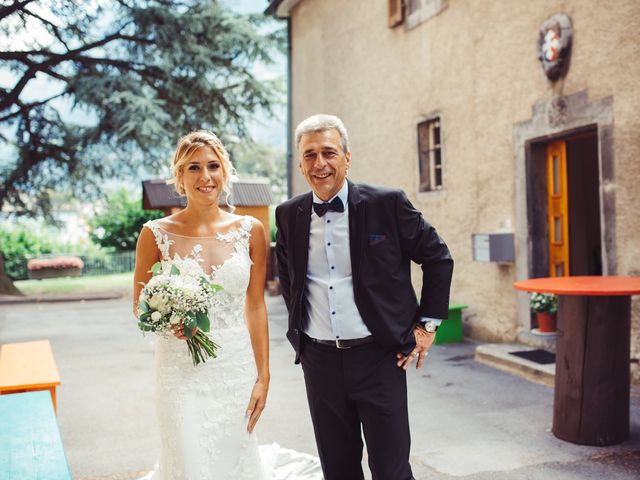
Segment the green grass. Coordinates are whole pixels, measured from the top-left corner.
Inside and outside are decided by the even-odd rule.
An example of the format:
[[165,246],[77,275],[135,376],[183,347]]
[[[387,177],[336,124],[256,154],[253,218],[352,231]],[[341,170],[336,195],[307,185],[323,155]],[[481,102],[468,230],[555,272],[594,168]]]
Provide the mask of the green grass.
[[123,273],[117,274],[98,276],[68,277],[38,280],[26,280],[14,282],[15,286],[26,295],[34,296],[38,295],[59,294],[94,293],[102,293],[132,289],[133,283],[133,273]]

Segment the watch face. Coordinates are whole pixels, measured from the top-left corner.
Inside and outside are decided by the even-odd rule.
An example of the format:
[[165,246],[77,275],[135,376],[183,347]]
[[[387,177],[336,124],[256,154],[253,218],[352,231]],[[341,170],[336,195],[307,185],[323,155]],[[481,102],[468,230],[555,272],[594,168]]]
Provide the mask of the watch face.
[[430,333],[432,333],[436,331],[436,327],[435,322],[431,321],[429,321],[425,323],[425,330],[429,332]]

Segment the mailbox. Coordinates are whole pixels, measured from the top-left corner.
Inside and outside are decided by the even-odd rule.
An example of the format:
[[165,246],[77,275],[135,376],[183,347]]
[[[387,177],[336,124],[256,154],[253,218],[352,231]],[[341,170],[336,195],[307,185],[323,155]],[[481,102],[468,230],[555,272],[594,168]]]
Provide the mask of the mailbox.
[[472,234],[472,257],[474,261],[487,262],[514,262],[515,257],[514,246],[514,237],[513,233],[495,233],[491,234]]

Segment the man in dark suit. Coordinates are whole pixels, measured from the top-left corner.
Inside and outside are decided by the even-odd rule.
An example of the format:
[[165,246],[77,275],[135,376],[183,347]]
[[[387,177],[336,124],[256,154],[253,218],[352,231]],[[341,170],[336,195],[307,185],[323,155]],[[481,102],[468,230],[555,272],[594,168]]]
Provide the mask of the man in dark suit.
[[[328,115],[314,115],[301,122],[295,134],[300,160],[300,170],[313,191],[283,202],[276,210],[278,271],[283,295],[289,314],[288,338],[296,351],[296,363],[302,363],[310,410],[325,480],[363,480],[361,427],[367,446],[369,464],[374,480],[413,480],[409,462],[410,438],[407,408],[406,370],[415,359],[420,369],[434,339],[436,327],[447,317],[453,261],[445,243],[412,205],[402,191],[353,183],[345,180],[350,161],[347,131],[339,118]],[[421,265],[423,272],[421,298],[418,304],[411,282],[410,266],[411,260]]]

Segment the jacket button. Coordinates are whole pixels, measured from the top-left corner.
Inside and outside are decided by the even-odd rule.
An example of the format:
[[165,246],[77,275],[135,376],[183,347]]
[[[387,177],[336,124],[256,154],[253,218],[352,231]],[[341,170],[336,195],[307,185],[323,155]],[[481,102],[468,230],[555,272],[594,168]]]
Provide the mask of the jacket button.
[[294,329],[293,331],[296,335],[297,334],[299,333],[298,329]]

